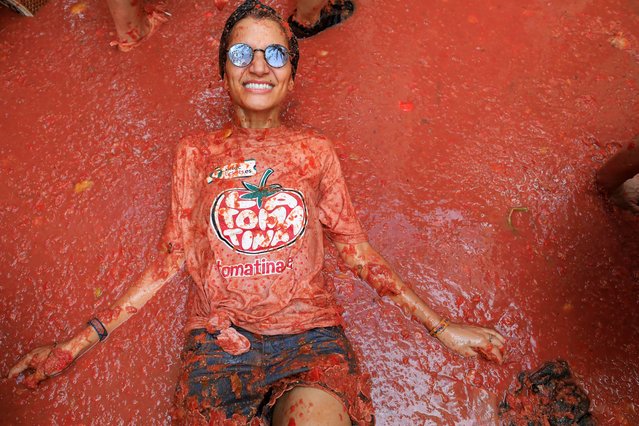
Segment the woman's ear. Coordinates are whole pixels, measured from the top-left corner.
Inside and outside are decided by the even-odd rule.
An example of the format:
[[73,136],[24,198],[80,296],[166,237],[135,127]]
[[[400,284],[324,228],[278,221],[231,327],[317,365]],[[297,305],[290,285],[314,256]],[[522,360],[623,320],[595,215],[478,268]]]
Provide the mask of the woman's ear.
[[289,81],[288,86],[288,91],[291,92],[292,92],[294,88],[295,82],[293,78],[292,77]]

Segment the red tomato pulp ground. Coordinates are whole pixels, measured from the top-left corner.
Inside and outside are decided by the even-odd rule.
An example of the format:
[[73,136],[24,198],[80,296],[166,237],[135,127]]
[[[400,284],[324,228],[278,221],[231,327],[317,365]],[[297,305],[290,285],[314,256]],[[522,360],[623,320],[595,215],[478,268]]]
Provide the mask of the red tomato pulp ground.
[[[373,376],[376,413],[380,425],[492,422],[497,398],[513,383],[517,372],[558,356],[568,360],[591,396],[596,417],[605,424],[637,424],[639,392],[638,220],[608,207],[595,190],[593,175],[604,159],[639,132],[639,7],[636,1],[442,1],[388,2],[376,0],[358,3],[357,13],[344,25],[301,43],[301,61],[295,91],[287,111],[288,122],[307,122],[335,140],[356,208],[372,242],[433,307],[454,319],[494,326],[508,338],[507,362],[502,367],[450,354],[390,304],[380,302],[373,291],[339,268],[332,257],[326,263],[345,309],[348,333]],[[31,20],[0,10],[0,207],[1,369],[5,371],[31,347],[69,336],[96,312],[109,306],[151,259],[168,209],[172,152],[181,136],[195,130],[215,129],[228,119],[229,104],[217,75],[217,42],[223,23],[237,0],[219,12],[212,1],[168,2],[173,16],[148,43],[125,55],[107,46],[115,37],[105,3],[87,0],[84,11],[71,1],[51,2]],[[78,360],[73,368],[29,393],[4,380],[0,388],[0,424],[57,423],[167,423],[179,364],[188,280],[182,276],[105,343]],[[268,2],[289,14],[293,1]]]

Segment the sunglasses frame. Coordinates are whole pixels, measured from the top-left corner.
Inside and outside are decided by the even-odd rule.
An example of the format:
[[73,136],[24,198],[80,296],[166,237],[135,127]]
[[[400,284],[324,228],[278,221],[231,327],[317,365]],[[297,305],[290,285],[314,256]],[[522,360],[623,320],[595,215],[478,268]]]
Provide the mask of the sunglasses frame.
[[[267,63],[269,67],[276,68],[282,68],[289,62],[292,55],[286,47],[280,44],[275,43],[267,46],[263,49],[252,48],[251,46],[246,43],[235,43],[227,49],[227,58],[231,64],[239,68],[245,68],[251,65],[255,57],[255,52],[260,51],[263,53],[265,62]],[[244,66],[235,64],[231,57],[231,51],[238,46],[245,46],[250,49],[251,53],[250,61]],[[267,52],[270,48],[274,48],[280,51],[283,51],[286,57],[285,61],[280,66],[272,65],[269,61],[267,56]]]

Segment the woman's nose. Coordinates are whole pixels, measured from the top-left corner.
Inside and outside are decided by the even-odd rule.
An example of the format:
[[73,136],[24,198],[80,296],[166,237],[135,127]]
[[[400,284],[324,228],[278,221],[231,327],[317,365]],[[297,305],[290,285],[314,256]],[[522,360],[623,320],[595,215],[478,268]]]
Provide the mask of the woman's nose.
[[263,75],[269,73],[269,67],[265,59],[264,52],[260,51],[255,51],[253,60],[250,65],[250,71],[257,75]]

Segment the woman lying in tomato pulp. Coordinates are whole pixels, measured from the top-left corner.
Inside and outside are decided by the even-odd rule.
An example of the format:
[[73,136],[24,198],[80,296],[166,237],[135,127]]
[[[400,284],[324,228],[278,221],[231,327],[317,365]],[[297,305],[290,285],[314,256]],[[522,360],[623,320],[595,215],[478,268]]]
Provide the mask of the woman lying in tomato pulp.
[[276,12],[256,1],[247,1],[230,16],[220,41],[220,72],[234,107],[233,121],[217,132],[190,136],[179,143],[173,172],[171,208],[157,259],[109,310],[99,313],[82,332],[65,342],[38,348],[23,357],[10,371],[11,377],[24,374],[24,384],[31,387],[66,368],[72,361],[136,313],[184,266],[193,278],[182,373],[177,386],[174,420],[188,424],[250,424],[299,425],[310,424],[342,425],[374,423],[369,376],[363,373],[341,327],[342,321],[335,299],[321,272],[324,261],[323,235],[334,244],[346,265],[380,294],[388,297],[419,322],[446,347],[464,356],[480,355],[501,363],[504,338],[493,329],[450,323],[426,305],[368,243],[350,200],[337,157],[330,141],[313,131],[288,128],[280,123],[281,108],[295,84],[295,73],[299,56],[297,40]]

